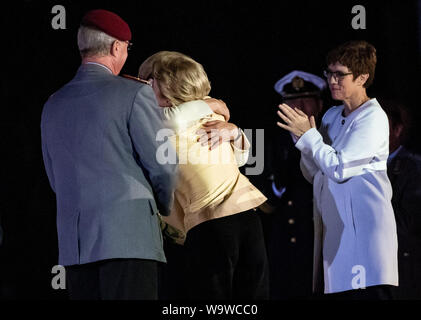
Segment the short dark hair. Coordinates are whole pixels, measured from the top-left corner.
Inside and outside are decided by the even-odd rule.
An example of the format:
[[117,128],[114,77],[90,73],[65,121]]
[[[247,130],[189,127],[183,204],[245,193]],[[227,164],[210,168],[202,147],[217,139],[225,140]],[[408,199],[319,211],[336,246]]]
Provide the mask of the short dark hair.
[[360,40],[358,41],[349,41],[335,48],[328,53],[326,59],[327,66],[338,62],[347,67],[353,74],[354,79],[363,74],[369,74],[369,77],[363,86],[367,88],[371,85],[374,79],[375,69],[377,61],[376,50],[374,46],[365,41]]

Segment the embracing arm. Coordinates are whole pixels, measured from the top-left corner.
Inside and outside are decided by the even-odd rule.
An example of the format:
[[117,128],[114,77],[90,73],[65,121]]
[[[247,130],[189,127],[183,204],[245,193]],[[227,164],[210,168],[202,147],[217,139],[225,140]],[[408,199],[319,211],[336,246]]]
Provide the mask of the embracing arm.
[[209,145],[209,149],[214,149],[220,144],[224,142],[230,142],[232,147],[237,164],[240,167],[246,164],[248,160],[249,155],[250,143],[245,134],[242,130],[235,125],[235,124],[220,120],[213,120],[207,122],[203,124],[203,128],[200,130],[201,136],[198,140],[204,145]]
[[243,131],[239,128],[238,127],[237,136],[232,142],[231,140],[231,146],[232,146],[238,167],[240,167],[246,164],[248,160],[249,156],[250,143],[247,137]]
[[[203,127],[197,133],[201,135],[199,141],[204,145],[209,145],[209,149],[214,149],[221,143],[227,141],[231,143],[238,166],[243,166],[248,160],[250,145],[249,141],[243,131],[234,124],[221,120],[212,120],[203,124]],[[170,122],[173,127],[178,128],[186,126],[193,121],[203,118],[215,113],[216,108],[212,109],[211,106],[222,106],[222,111],[226,109],[229,119],[229,112],[224,103],[219,100],[210,98],[203,100],[197,100],[186,102],[177,106],[161,108],[163,111],[164,118]]]
[[[225,118],[225,121],[228,121],[230,117],[230,112],[226,105],[222,100],[207,97],[202,100],[196,100],[185,102],[177,106],[167,107],[163,107],[164,116],[168,120],[170,119],[174,120],[180,115],[185,118],[187,113],[194,113],[193,117],[197,117],[199,114],[204,117],[209,114],[214,113],[221,115]],[[184,110],[183,114],[181,114],[181,110]]]
[[157,104],[153,90],[148,86],[142,86],[139,90],[135,99],[129,121],[129,130],[135,150],[139,154],[140,160],[151,182],[157,201],[158,209],[162,215],[169,215],[172,208],[177,167],[176,163],[159,163],[157,157],[157,151],[159,144],[156,138],[158,131],[164,127],[160,114],[161,111]]
[[228,122],[230,118],[230,113],[228,108],[225,103],[221,100],[208,97],[207,97],[202,101],[205,101],[214,113],[224,116],[226,122],[227,121]]

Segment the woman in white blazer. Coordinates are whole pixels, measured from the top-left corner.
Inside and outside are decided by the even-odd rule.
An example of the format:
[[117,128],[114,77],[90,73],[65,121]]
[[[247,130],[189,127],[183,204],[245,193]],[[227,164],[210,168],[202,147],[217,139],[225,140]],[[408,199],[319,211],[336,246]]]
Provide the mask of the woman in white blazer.
[[372,45],[364,41],[351,41],[336,48],[327,55],[327,69],[325,73],[333,99],[342,101],[343,105],[331,107],[325,114],[318,131],[313,117],[309,119],[301,110],[291,108],[284,104],[279,106],[278,114],[284,123],[278,122],[278,126],[291,132],[296,146],[301,152],[301,170],[306,179],[313,184],[314,202],[315,246],[313,288],[315,292],[320,290],[324,280],[324,293],[335,293],[329,297],[352,299],[378,299],[391,298],[389,285],[398,286],[396,223],[391,203],[392,191],[390,182],[387,176],[386,162],[388,155],[389,129],[388,118],[376,99],[367,97],[366,89],[373,81],[376,62],[376,50]]

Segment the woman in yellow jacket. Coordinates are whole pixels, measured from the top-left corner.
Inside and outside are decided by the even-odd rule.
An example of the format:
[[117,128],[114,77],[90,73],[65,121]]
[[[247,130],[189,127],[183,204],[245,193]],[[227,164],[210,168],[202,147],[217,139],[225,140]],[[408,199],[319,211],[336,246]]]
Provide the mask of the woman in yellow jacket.
[[[177,52],[161,51],[148,58],[139,68],[139,77],[148,80],[152,85],[164,118],[168,125],[169,140],[177,150],[178,174],[175,196],[175,204],[171,214],[165,221],[186,233],[185,245],[188,255],[189,295],[191,299],[268,299],[269,290],[267,258],[261,222],[254,209],[266,201],[265,197],[237,168],[246,163],[250,145],[242,131],[232,124],[226,124],[223,117],[215,113],[203,99],[207,98],[210,91],[210,84],[202,65],[185,55]],[[201,143],[199,134],[210,120],[212,124],[222,123],[220,127],[226,128],[227,140],[212,148]]]

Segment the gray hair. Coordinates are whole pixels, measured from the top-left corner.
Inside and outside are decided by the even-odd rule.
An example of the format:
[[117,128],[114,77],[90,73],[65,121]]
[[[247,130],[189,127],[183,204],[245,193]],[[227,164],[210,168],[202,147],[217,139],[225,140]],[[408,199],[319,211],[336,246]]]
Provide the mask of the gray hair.
[[97,29],[85,26],[80,26],[79,28],[77,37],[79,50],[82,58],[86,57],[97,56],[105,56],[110,53],[110,49],[114,41],[118,40]]

